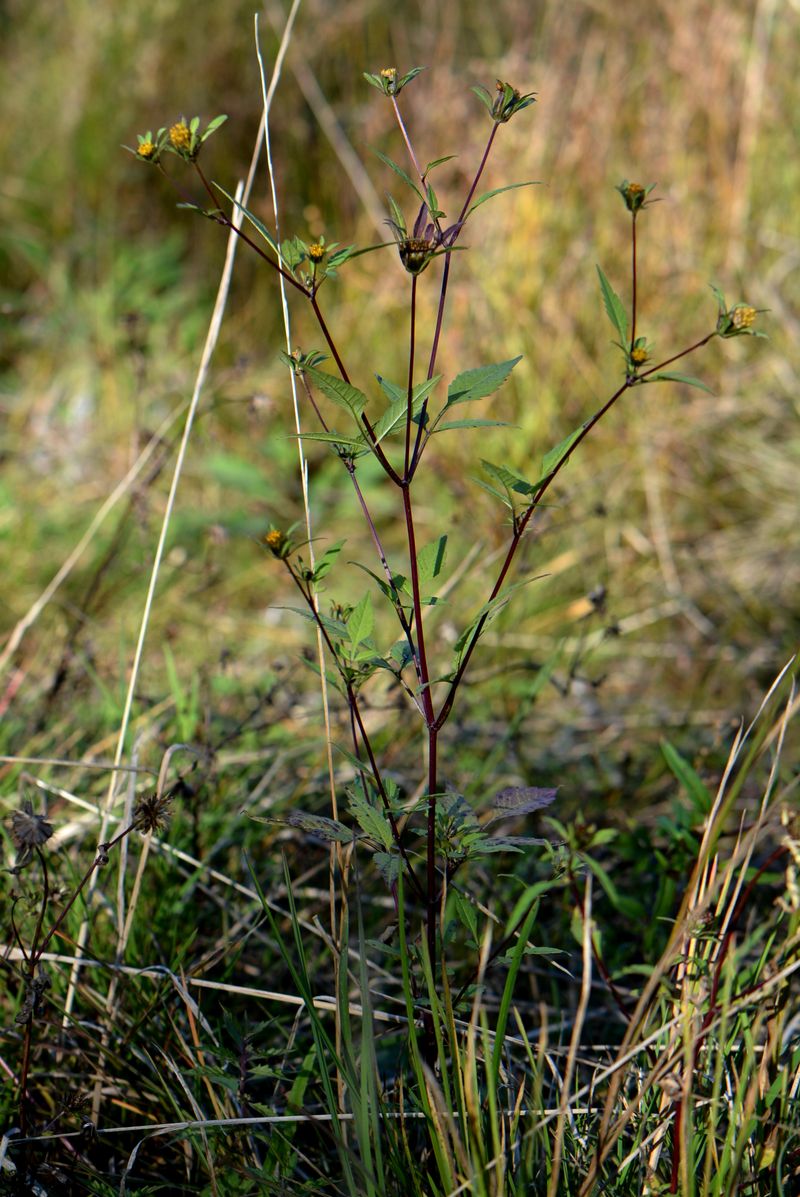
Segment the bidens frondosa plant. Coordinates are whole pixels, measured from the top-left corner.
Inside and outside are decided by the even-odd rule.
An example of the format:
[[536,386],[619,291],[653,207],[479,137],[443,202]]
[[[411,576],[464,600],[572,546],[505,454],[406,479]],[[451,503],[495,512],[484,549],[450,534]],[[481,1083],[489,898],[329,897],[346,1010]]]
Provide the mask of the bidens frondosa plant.
[[[291,822],[328,841],[366,850],[409,921],[408,949],[417,960],[416,991],[424,989],[423,974],[446,987],[440,914],[455,878],[466,864],[492,853],[525,851],[530,838],[496,835],[497,824],[539,811],[554,801],[555,790],[533,787],[506,788],[480,813],[443,785],[440,740],[484,632],[524,580],[514,577],[521,544],[563,468],[601,419],[632,390],[672,381],[704,388],[702,381],[673,368],[717,338],[756,335],[756,310],[742,301],[730,307],[716,286],[717,321],[692,344],[659,354],[638,328],[637,231],[653,204],[654,185],[624,180],[617,187],[630,219],[630,306],[626,305],[599,266],[600,295],[622,356],[618,382],[604,403],[560,443],[542,454],[539,468],[525,477],[506,464],[482,459],[483,487],[498,503],[505,518],[505,547],[479,609],[466,619],[448,660],[427,635],[447,554],[447,531],[422,546],[417,540],[416,486],[432,437],[496,424],[463,412],[502,388],[521,358],[486,364],[472,363],[454,378],[445,380],[437,370],[450,278],[465,230],[484,201],[531,182],[514,182],[477,194],[501,128],[533,106],[536,98],[499,79],[494,90],[473,88],[490,119],[485,145],[468,187],[449,218],[432,180],[444,157],[422,166],[397,100],[420,73],[388,67],[365,77],[389,102],[409,157],[405,166],[378,155],[407,188],[410,219],[401,203],[390,196],[388,224],[406,276],[408,369],[400,384],[378,373],[378,392],[360,380],[363,362],[353,363],[320,307],[320,289],[358,254],[386,249],[386,245],[359,248],[294,236],[280,242],[254,213],[238,204],[248,231],[234,230],[312,309],[328,352],[301,349],[283,357],[306,398],[312,427],[302,437],[327,444],[347,473],[375,550],[375,563],[364,567],[375,584],[355,605],[320,605],[344,542],[333,543],[312,563],[305,544],[291,530],[269,529],[263,547],[285,568],[324,644],[330,663],[330,680],[340,691],[350,716],[351,742],[342,748],[356,776],[346,789],[351,820],[296,814]],[[362,710],[362,688],[378,672],[388,673],[405,696],[407,711],[424,727],[424,750],[417,770],[421,800],[414,801],[386,771]],[[192,167],[211,205],[187,204],[226,229],[234,228],[231,196],[223,187],[209,182],[199,163],[200,149],[224,118],[218,117],[201,133],[197,117],[140,136],[136,156],[175,183],[164,167],[168,153]],[[394,491],[406,548],[399,561],[385,549],[361,476],[361,464],[371,458],[378,463],[386,486]],[[398,633],[388,646],[377,634],[372,601],[375,595],[392,609]],[[419,319],[418,288],[425,284],[439,291],[430,325]],[[531,903],[510,913],[503,943],[524,923]],[[473,916],[465,902],[456,911],[471,931]],[[327,355],[334,368],[322,368]]]

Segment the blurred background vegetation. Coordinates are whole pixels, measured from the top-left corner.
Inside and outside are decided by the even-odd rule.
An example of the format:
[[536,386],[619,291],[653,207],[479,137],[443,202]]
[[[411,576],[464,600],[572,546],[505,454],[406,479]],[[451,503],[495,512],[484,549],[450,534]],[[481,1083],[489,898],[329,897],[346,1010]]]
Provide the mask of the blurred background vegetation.
[[[365,245],[381,239],[387,188],[414,214],[400,183],[370,151],[405,157],[389,105],[362,80],[364,69],[429,67],[400,100],[422,160],[457,154],[438,174],[438,193],[451,218],[458,210],[489,128],[470,86],[503,78],[539,100],[500,133],[484,185],[540,180],[481,207],[456,258],[441,363],[444,375],[524,353],[512,380],[482,413],[518,426],[438,438],[417,492],[423,543],[453,523],[447,570],[456,577],[435,626],[444,668],[453,636],[482,602],[504,532],[497,504],[471,481],[480,455],[527,472],[617,386],[619,362],[600,300],[595,263],[628,299],[628,220],[614,185],[624,178],[656,183],[659,202],[641,217],[641,327],[665,357],[713,328],[716,312],[709,282],[763,310],[770,341],[718,342],[687,364],[715,393],[656,385],[626,397],[566,469],[523,567],[535,580],[494,625],[450,732],[460,748],[447,765],[452,780],[556,779],[571,810],[593,795],[611,804],[656,800],[663,777],[654,746],[666,734],[689,755],[726,753],[733,721],[753,713],[761,692],[796,647],[800,625],[800,523],[797,519],[800,217],[797,131],[800,12],[789,0],[654,0],[645,17],[635,0],[577,2],[304,0],[272,114],[282,233]],[[43,590],[148,439],[190,396],[226,245],[217,227],[180,210],[164,181],[124,151],[138,133],[196,114],[231,118],[205,149],[205,170],[231,192],[247,168],[261,112],[251,4],[153,0],[146,4],[6,0],[0,7],[0,157],[1,426],[0,633],[7,637]],[[137,694],[134,734],[148,730],[150,764],[175,737],[205,743],[234,764],[320,734],[314,675],[299,664],[309,629],[287,610],[286,579],[254,542],[271,521],[286,527],[302,512],[288,382],[276,355],[283,338],[275,278],[241,248],[221,342],[189,452]],[[181,423],[176,414],[151,465],[116,506],[13,655],[0,682],[2,753],[108,759],[112,749]],[[403,377],[408,286],[394,253],[358,258],[321,297],[355,382],[369,390],[372,371]],[[309,449],[314,520],[321,545],[347,535],[346,558],[373,564],[342,469],[319,445]],[[260,22],[268,71],[286,12],[270,1]],[[372,492],[382,531],[393,547],[402,544],[390,493]],[[364,574],[344,566],[330,577],[332,595],[353,600],[364,590]],[[319,332],[297,304],[293,337],[305,350],[320,346]],[[428,336],[439,263],[423,277]],[[252,206],[272,225],[264,174]],[[241,774],[229,778],[231,805],[244,800]],[[375,693],[376,724],[394,697]],[[324,768],[321,747],[307,770]]]

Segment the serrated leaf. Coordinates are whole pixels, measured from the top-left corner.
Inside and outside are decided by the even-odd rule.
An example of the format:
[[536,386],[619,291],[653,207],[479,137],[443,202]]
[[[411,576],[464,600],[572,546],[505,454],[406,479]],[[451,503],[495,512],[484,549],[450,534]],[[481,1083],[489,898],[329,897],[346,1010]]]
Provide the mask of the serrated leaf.
[[285,820],[289,825],[294,826],[328,842],[351,843],[354,839],[353,832],[343,824],[334,819],[302,812],[294,812]]
[[429,581],[437,577],[443,567],[446,555],[447,535],[445,534],[420,549],[417,555],[417,564],[419,579],[423,582]]
[[493,809],[498,812],[502,812],[502,817],[507,817],[531,813],[551,805],[557,796],[557,788],[527,787],[510,786],[503,789],[496,794],[492,802]]
[[367,592],[353,609],[347,620],[347,629],[351,644],[355,647],[371,635],[374,625],[374,616],[370,594]]
[[349,412],[357,422],[366,405],[366,396],[362,391],[334,375],[328,374],[310,366],[305,366],[304,371],[324,393],[329,398],[335,403]]
[[476,476],[472,476],[472,481],[487,492],[501,501],[506,506],[513,511],[513,504],[509,494],[501,492]]
[[660,381],[665,381],[676,382],[698,388],[710,394],[713,394],[712,389],[706,384],[697,378],[677,372],[668,371],[670,372],[660,372],[653,375],[649,375],[645,381],[649,382]]
[[391,827],[384,812],[373,807],[362,794],[358,793],[355,789],[350,789],[348,806],[351,814],[362,830],[369,838],[388,851],[393,845],[393,837]]
[[345,542],[343,539],[330,546],[316,563],[313,577],[314,583],[322,580],[329,572],[336,560]]
[[425,197],[418,187],[404,169],[401,167],[385,154],[378,150],[373,150],[373,152],[379,159],[399,176],[415,193],[421,202],[425,202]]
[[[514,189],[541,184],[537,181],[525,181],[507,185],[493,189],[481,195],[469,209],[465,218],[466,219],[480,206],[492,198],[504,192]],[[488,106],[491,112],[491,102]]]
[[376,852],[373,856],[374,861],[382,878],[388,887],[391,888],[395,886],[399,878],[401,861],[399,855],[395,853],[391,854],[382,852]]
[[448,408],[459,403],[482,399],[492,394],[502,386],[518,362],[523,359],[521,354],[513,359],[499,363],[483,366],[468,370],[458,375],[449,385],[446,406]]
[[[400,429],[405,429],[408,407],[407,391],[379,375],[375,375],[382,389],[391,400],[391,404],[375,424],[373,429],[378,442]],[[412,419],[418,416],[427,397],[441,379],[440,374],[415,386],[412,395]]]
[[611,322],[617,331],[621,341],[626,345],[628,341],[628,323],[627,316],[624,306],[609,282],[599,265],[596,268],[599,277],[605,309]]
[[407,640],[402,640],[397,642],[390,648],[390,655],[397,664],[400,669],[403,669],[413,661],[413,652]]
[[558,464],[562,457],[566,455],[584,431],[584,425],[581,426],[566,437],[556,446],[544,455],[542,462],[542,480],[548,477],[553,470]]
[[362,438],[349,437],[343,434],[333,433],[303,432],[299,434],[295,433],[288,434],[288,439],[299,439],[329,444],[342,447],[349,455],[359,456],[369,451],[369,447]]
[[237,208],[263,238],[273,251],[280,261],[281,255],[279,247],[275,239],[263,223],[248,209],[227,192],[222,186],[215,182],[213,186],[222,194]]
[[531,497],[535,492],[536,486],[509,469],[505,466],[498,466],[481,458],[481,464],[486,473],[496,481],[501,483],[509,491]]

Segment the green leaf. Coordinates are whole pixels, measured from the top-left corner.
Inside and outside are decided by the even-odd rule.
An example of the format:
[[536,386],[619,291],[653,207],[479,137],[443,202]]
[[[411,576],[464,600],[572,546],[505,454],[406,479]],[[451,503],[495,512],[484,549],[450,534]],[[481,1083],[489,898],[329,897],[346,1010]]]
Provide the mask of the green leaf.
[[356,788],[348,788],[349,808],[351,814],[362,830],[368,837],[386,850],[392,849],[393,841],[391,827],[384,812],[373,806]]
[[354,837],[353,832],[343,824],[334,819],[302,812],[294,812],[285,820],[289,825],[294,826],[328,842],[352,843]]
[[242,213],[267,243],[273,251],[278,259],[282,259],[279,247],[276,241],[264,224],[248,209],[241,204],[221,186],[217,182],[212,185],[232,203],[235,207],[239,209]]
[[707,814],[711,807],[712,797],[709,791],[689,762],[667,741],[662,741],[661,750],[667,764],[674,775],[686,791],[690,798],[694,807],[703,815]]
[[453,896],[456,913],[459,920],[472,937],[473,942],[477,944],[478,940],[478,923],[477,912],[472,903],[467,900],[467,898],[457,891],[454,891]]
[[509,469],[505,466],[498,466],[481,458],[481,464],[486,473],[496,481],[501,483],[508,491],[531,497],[536,493],[536,486]]
[[460,374],[453,380],[448,388],[447,402],[446,407],[448,408],[456,404],[484,398],[490,395],[500,388],[521,359],[520,355],[513,359],[495,364],[483,366],[468,370]]
[[395,853],[390,854],[382,852],[376,852],[373,857],[374,862],[382,878],[388,887],[391,888],[396,884],[399,878],[401,861],[399,855]]
[[446,155],[432,161],[427,164],[423,173],[425,178],[434,169],[438,166],[450,160],[454,159],[458,155]]
[[501,492],[481,479],[473,476],[471,480],[487,492],[501,501],[506,506],[513,511],[513,503],[509,494]]
[[[375,375],[382,389],[392,402],[374,426],[375,437],[378,442],[395,431],[405,429],[408,408],[407,391],[379,375]],[[442,378],[438,375],[417,385],[412,391],[412,419],[418,416],[427,397]]]
[[336,560],[346,540],[340,540],[329,547],[317,562],[314,572],[313,578],[314,582],[318,582],[324,578],[329,572]]
[[438,576],[444,564],[446,553],[447,535],[442,535],[436,540],[424,546],[417,554],[417,563],[419,578],[421,582],[430,581]]
[[343,434],[333,433],[304,432],[299,434],[294,433],[288,434],[290,439],[299,439],[329,444],[342,447],[345,451],[355,456],[361,455],[370,450],[364,439],[349,437]]
[[[482,194],[469,209],[465,218],[466,219],[480,206],[495,196],[510,190],[535,185],[542,185],[537,181],[526,181],[511,184],[496,188]],[[491,104],[489,104],[489,109],[491,112]],[[477,91],[474,87],[472,91]]]
[[353,609],[347,620],[347,629],[351,644],[355,647],[371,635],[374,625],[374,616],[370,594],[367,592]]
[[464,419],[462,420],[451,421],[439,425],[431,431],[435,433],[457,429],[466,429],[480,427],[513,427],[510,423],[503,421],[499,421],[487,419]]
[[488,110],[490,114],[492,113],[493,101],[491,96],[487,89],[480,85],[472,86],[471,91],[475,94]]
[[421,202],[425,202],[425,197],[421,191],[404,169],[383,153],[377,150],[372,151],[379,159],[399,176],[415,193]]
[[544,455],[542,462],[542,480],[546,479],[561,460],[569,451],[584,431],[585,425],[581,425],[566,437],[556,446]]
[[334,375],[329,374],[307,365],[303,370],[316,384],[325,395],[335,403],[349,412],[358,423],[366,404],[366,396],[362,391]]
[[228,119],[227,115],[219,115],[212,119],[206,129],[201,138],[202,143]]
[[646,382],[663,381],[677,382],[698,388],[710,394],[714,394],[709,386],[695,377],[676,372],[668,371],[670,372],[660,372],[647,377]]
[[624,306],[598,264],[597,270],[600,281],[605,309],[611,322],[616,330],[623,344],[628,344],[628,321]]
[[481,635],[507,604],[514,593],[534,579],[530,578],[513,584],[482,606],[468,626],[464,630],[454,644],[454,651],[457,657],[461,656],[471,640],[474,633],[481,621],[485,620],[481,629]]

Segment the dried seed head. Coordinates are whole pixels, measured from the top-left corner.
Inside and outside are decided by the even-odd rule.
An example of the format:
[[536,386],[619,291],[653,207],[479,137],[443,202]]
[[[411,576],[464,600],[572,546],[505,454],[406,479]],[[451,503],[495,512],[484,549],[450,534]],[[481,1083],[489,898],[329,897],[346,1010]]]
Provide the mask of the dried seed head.
[[31,859],[35,849],[46,843],[54,834],[53,826],[43,816],[34,813],[31,800],[26,798],[22,801],[21,809],[11,814],[11,833],[12,841],[17,851],[17,867],[21,867]]
[[162,794],[154,793],[140,800],[134,809],[132,823],[133,828],[145,834],[163,830],[169,822],[172,793],[166,793]]

